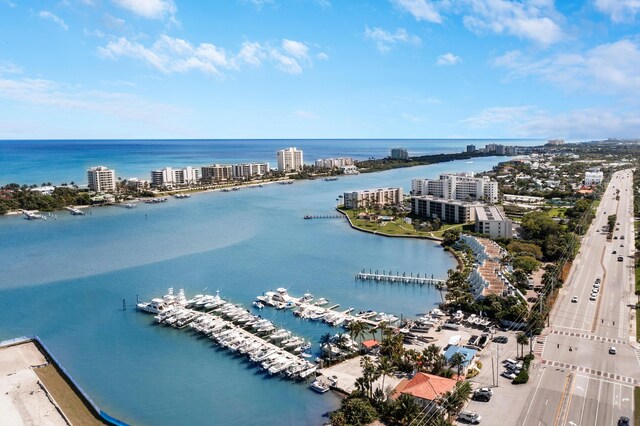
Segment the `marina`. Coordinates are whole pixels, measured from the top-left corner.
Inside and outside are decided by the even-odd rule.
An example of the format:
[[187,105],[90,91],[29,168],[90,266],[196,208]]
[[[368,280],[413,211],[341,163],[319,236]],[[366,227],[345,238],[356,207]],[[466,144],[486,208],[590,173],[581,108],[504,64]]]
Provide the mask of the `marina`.
[[216,295],[196,295],[193,299],[187,300],[182,289],[176,297],[170,287],[168,294],[161,298],[155,298],[148,302],[136,304],[139,311],[154,314],[157,323],[180,329],[190,328],[194,332],[203,334],[220,346],[238,354],[243,355],[258,367],[272,376],[277,375],[296,380],[305,380],[315,372],[318,366],[306,359],[312,356],[304,351],[311,348],[311,343],[285,329],[278,329],[271,321],[252,314],[242,306],[228,302]]

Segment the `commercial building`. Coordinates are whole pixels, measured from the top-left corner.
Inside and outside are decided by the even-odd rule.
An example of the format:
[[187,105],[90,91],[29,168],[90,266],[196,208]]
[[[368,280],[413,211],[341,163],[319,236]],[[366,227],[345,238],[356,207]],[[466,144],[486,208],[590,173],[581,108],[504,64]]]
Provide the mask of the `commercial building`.
[[344,192],[344,207],[347,209],[353,209],[375,207],[379,207],[397,204],[403,201],[403,188],[381,188],[379,189],[373,189],[349,192]]
[[485,202],[494,203],[498,201],[498,182],[492,180],[485,176],[477,178],[471,173],[463,173],[459,174],[442,174],[437,180],[431,179],[412,179],[412,195],[432,195],[436,197],[447,199],[471,201],[476,200],[484,200]]
[[249,178],[255,176],[261,176],[267,174],[269,171],[269,163],[245,163],[241,164],[234,164],[232,167],[232,174],[235,179],[244,179]]
[[185,185],[194,184],[199,180],[200,176],[199,170],[189,166],[182,169],[174,169],[170,167],[164,167],[166,168],[151,171],[151,185],[155,187],[171,187]]
[[412,196],[411,201],[412,213],[417,216],[422,218],[429,219],[439,218],[442,222],[451,223],[463,223],[470,222],[475,220],[475,207],[481,205],[478,203],[471,203],[458,200],[449,200],[435,197],[428,195],[422,195],[420,196]]
[[233,177],[233,169],[232,165],[212,164],[214,165],[202,166],[201,169],[201,173],[202,181],[209,183],[215,182],[226,181]]
[[341,168],[347,166],[352,166],[354,163],[353,159],[349,157],[343,157],[339,158],[335,158],[319,159],[314,162],[315,166],[319,168],[324,168],[328,169]]
[[289,147],[291,148],[284,149],[277,152],[277,164],[279,172],[293,172],[302,170],[304,164],[303,155],[303,151],[299,150],[295,147]]
[[115,170],[112,170],[104,166],[98,166],[88,169],[87,173],[89,189],[96,192],[114,192],[116,188]]
[[475,232],[487,235],[492,239],[499,238],[512,238],[513,234],[511,220],[506,217],[503,212],[496,207],[483,205],[475,207]]
[[588,169],[585,173],[585,177],[584,182],[586,186],[597,185],[598,185],[603,182],[604,176],[604,175],[602,171],[598,168],[590,168],[592,169]]
[[405,160],[409,158],[408,151],[404,148],[392,148],[391,151],[391,158],[394,159],[398,159]]

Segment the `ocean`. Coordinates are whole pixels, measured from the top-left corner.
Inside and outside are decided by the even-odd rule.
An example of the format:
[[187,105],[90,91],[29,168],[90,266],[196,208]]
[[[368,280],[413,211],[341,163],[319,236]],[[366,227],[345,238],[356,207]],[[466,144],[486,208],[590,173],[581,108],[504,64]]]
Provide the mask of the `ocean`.
[[[212,342],[185,331],[154,325],[152,317],[134,310],[136,299],[145,300],[165,294],[168,287],[184,288],[188,296],[219,290],[222,297],[249,307],[258,294],[283,286],[294,296],[308,292],[340,304],[340,309],[371,309],[413,318],[439,304],[442,295],[432,287],[354,281],[354,275],[363,268],[427,274],[443,279],[455,260],[431,241],[385,238],[352,230],[343,219],[303,220],[304,215],[332,213],[337,197],[345,191],[385,186],[402,186],[408,191],[412,177],[436,177],[439,173],[488,170],[505,157],[487,157],[341,178],[337,181],[299,181],[292,185],[273,185],[237,191],[194,194],[190,199],[170,199],[166,204],[139,204],[137,208],[101,207],[82,217],[57,211],[57,220],[27,221],[18,216],[0,217],[0,340],[37,333],[91,398],[109,414],[131,424],[154,425],[200,424],[249,425],[322,425],[325,413],[337,407],[340,400],[331,393],[319,395],[309,390],[305,384],[269,377],[244,360],[216,347]],[[129,177],[160,166],[200,165],[212,162],[270,161],[278,147],[297,146],[305,151],[306,161],[324,157],[347,156],[362,158],[384,156],[390,146],[400,145],[419,153],[454,152],[475,141],[455,141],[444,151],[445,141],[354,141],[317,141],[162,141],[0,142],[2,182],[71,181],[84,183],[84,168],[102,163]],[[287,311],[264,309],[260,314],[312,342],[317,353],[319,336],[340,331],[325,324],[300,320]]]

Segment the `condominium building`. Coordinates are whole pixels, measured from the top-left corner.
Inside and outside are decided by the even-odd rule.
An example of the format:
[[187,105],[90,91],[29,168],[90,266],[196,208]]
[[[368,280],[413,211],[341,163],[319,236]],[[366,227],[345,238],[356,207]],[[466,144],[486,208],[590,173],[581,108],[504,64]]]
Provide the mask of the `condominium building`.
[[475,207],[475,232],[487,235],[492,239],[499,238],[512,238],[513,234],[512,229],[512,221],[505,216],[503,212],[496,207],[483,205]]
[[96,166],[98,167],[93,167],[87,170],[88,184],[89,189],[96,192],[113,192],[116,188],[115,170],[112,170],[104,166]]
[[589,186],[594,185],[598,185],[603,182],[604,176],[604,175],[602,171],[598,168],[591,168],[585,172],[585,177],[584,181],[585,185]]
[[481,205],[478,203],[472,203],[456,200],[449,200],[438,198],[429,195],[411,196],[412,213],[419,217],[427,219],[433,219],[437,218],[446,223],[463,223],[475,221],[475,207]]
[[397,204],[403,201],[403,188],[381,188],[379,189],[373,189],[349,192],[344,192],[344,207],[347,209],[353,209],[375,207],[379,207]]
[[303,155],[303,151],[299,150],[295,147],[289,147],[291,148],[284,149],[277,152],[277,162],[278,170],[282,172],[293,172],[302,170],[304,164]]
[[190,166],[180,169],[174,169],[170,167],[164,167],[166,168],[151,171],[151,185],[155,187],[171,187],[183,185],[195,184],[200,179],[200,171]]
[[476,146],[472,144],[466,146],[466,152],[468,153],[472,153],[476,151]]
[[228,165],[215,164],[207,166],[201,166],[201,177],[203,182],[207,182],[209,183],[214,182],[227,181],[233,177],[233,165]]
[[343,157],[339,158],[335,158],[319,159],[315,161],[315,166],[319,168],[333,169],[334,168],[341,168],[346,166],[350,166],[354,164],[353,159],[348,157]]
[[391,158],[394,159],[400,159],[405,160],[409,158],[408,151],[404,148],[394,148],[392,149],[391,150]]
[[245,163],[241,164],[234,164],[232,167],[232,174],[235,179],[244,179],[249,178],[255,176],[261,176],[267,174],[269,171],[269,163]]
[[486,177],[481,177],[477,178],[471,173],[463,173],[459,174],[442,174],[437,180],[431,179],[412,179],[412,195],[430,195],[446,199],[461,200],[483,200],[487,202],[494,203],[498,201],[498,183]]

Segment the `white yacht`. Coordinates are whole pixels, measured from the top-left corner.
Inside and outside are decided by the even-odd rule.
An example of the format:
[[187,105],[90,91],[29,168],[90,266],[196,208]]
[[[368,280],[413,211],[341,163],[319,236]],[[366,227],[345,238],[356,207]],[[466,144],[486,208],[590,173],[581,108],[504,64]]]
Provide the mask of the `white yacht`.
[[316,392],[321,393],[325,393],[330,390],[329,385],[323,381],[322,380],[318,379],[311,383],[310,388]]
[[173,309],[173,306],[167,305],[163,299],[157,298],[153,298],[150,302],[142,303],[137,303],[137,308],[145,312],[155,314],[159,314]]

